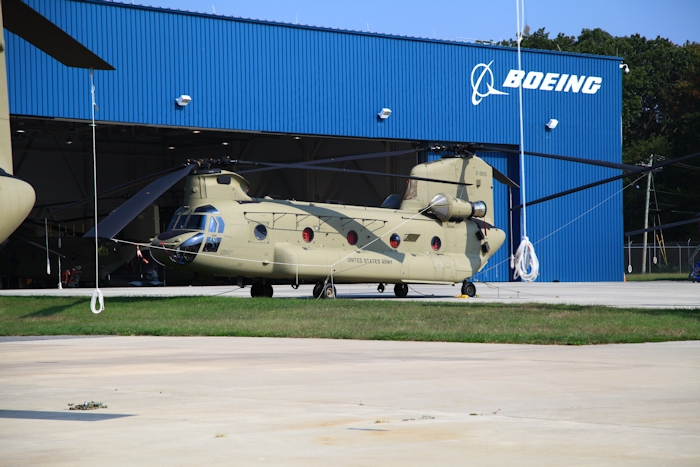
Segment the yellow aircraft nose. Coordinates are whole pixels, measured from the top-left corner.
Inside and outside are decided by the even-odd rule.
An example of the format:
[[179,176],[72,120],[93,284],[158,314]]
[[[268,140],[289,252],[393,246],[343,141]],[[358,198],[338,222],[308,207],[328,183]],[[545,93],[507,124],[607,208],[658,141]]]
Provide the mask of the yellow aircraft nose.
[[193,232],[173,230],[164,232],[158,235],[151,243],[152,248],[151,253],[155,260],[165,266],[185,266],[193,261],[201,249],[202,244],[204,240],[204,234],[200,232]]

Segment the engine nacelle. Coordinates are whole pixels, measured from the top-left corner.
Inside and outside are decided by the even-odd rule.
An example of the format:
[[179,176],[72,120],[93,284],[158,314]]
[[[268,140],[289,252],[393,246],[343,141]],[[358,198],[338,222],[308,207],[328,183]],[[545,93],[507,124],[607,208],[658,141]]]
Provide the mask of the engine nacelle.
[[432,199],[430,208],[428,210],[437,216],[443,222],[448,221],[453,218],[482,218],[486,216],[487,210],[487,206],[485,202],[481,201],[472,202],[446,196],[442,194],[438,194]]

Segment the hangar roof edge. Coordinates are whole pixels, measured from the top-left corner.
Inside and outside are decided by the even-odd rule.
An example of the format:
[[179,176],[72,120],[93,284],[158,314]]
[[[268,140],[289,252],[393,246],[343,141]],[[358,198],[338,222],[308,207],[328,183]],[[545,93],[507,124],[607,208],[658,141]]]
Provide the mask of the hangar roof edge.
[[[445,39],[434,39],[411,36],[406,36],[384,33],[378,33],[299,24],[247,18],[217,14],[142,5],[117,1],[101,0],[68,0],[75,2],[97,4],[101,5],[153,11],[217,19],[285,27],[356,35],[413,41],[435,43],[450,45],[493,49],[512,50],[512,47],[449,40]],[[536,49],[522,49],[529,53],[537,53],[592,58],[619,61],[624,59],[619,57]]]

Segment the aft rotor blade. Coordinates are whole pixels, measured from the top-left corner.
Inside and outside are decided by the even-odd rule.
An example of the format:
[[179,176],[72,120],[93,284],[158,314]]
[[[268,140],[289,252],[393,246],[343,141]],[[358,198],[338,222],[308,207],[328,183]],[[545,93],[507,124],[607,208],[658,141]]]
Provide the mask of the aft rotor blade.
[[[463,182],[435,179],[417,176],[397,174],[393,174],[381,172],[376,172],[361,170],[314,166],[313,168],[295,164],[287,164],[265,163],[260,162],[256,164],[269,166],[272,169],[297,169],[302,170],[309,169],[313,170],[337,172],[350,173],[354,173],[366,175],[372,175],[395,178],[420,180],[430,182],[449,184],[464,186],[471,186],[472,184]],[[246,174],[252,171],[245,171]]]
[[89,237],[112,238],[117,234],[139,214],[176,183],[189,174],[197,166],[187,165],[178,170],[151,183],[116,209],[108,216],[97,225],[97,233],[94,228],[85,234],[84,237]]
[[641,229],[624,233],[625,236],[631,236],[643,233],[648,232],[684,225],[697,222],[700,222],[700,218],[693,219],[671,223],[658,226],[652,227],[645,229]]
[[112,66],[91,51],[75,39],[39,13],[20,0],[2,0],[2,11],[4,27],[11,32],[21,37],[65,65],[70,67],[87,68],[102,70],[116,70]]
[[[551,154],[529,151],[524,151],[524,154],[540,157],[567,161],[616,169],[628,171],[638,170],[639,166],[611,162],[593,159],[589,159]],[[473,149],[477,151],[500,152],[514,154],[519,154],[521,151],[514,149],[509,149],[487,146],[474,146]]]
[[[700,152],[670,160],[665,161],[648,167],[637,167],[637,169],[617,176],[612,177],[575,188],[561,192],[531,201],[527,202],[528,207],[529,206],[564,196],[618,180],[658,169],[700,156]],[[512,208],[513,210],[520,209],[524,206],[522,204]]]
[[413,153],[430,151],[430,148],[416,148],[408,150],[403,150],[387,152],[373,153],[358,155],[337,157],[333,158],[299,162],[290,164],[282,164],[274,165],[266,163],[255,163],[262,165],[266,164],[270,167],[259,168],[237,172],[241,174],[275,170],[281,167],[286,168],[307,168],[312,169],[317,165],[333,163],[385,157],[396,157]]
[[512,180],[504,174],[493,167],[491,167],[493,171],[493,178],[498,181],[506,185],[510,186],[514,188],[519,188],[519,185]]

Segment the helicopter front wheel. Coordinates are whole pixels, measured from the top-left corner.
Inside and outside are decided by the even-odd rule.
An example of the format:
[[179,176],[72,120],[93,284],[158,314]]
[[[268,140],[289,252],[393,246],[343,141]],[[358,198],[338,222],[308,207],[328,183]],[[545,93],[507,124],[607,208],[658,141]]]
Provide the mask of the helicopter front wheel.
[[462,295],[466,295],[470,297],[475,297],[476,295],[476,287],[472,282],[468,282],[467,280],[463,281],[461,289]]
[[322,283],[318,283],[314,286],[313,291],[313,297],[317,299],[321,297],[323,292],[324,284]]

